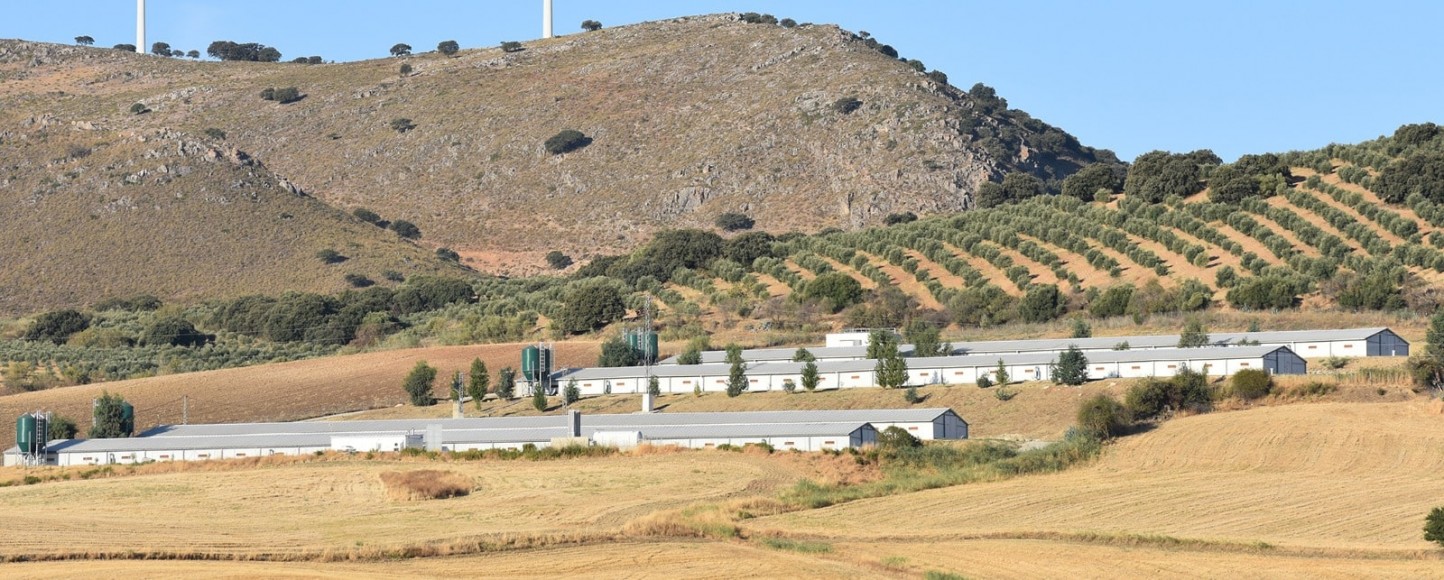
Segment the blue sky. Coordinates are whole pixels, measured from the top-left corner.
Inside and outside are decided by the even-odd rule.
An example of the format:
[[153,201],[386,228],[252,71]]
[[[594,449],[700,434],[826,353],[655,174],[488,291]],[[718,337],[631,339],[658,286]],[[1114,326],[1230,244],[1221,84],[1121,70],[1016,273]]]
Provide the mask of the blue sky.
[[[572,33],[583,19],[596,19],[608,26],[679,16],[732,11],[763,11],[803,22],[834,23],[854,31],[865,30],[902,52],[948,74],[952,83],[965,88],[979,81],[993,86],[1011,105],[1075,134],[1086,144],[1115,150],[1125,160],[1152,149],[1183,151],[1209,147],[1227,160],[1244,153],[1316,148],[1332,142],[1356,142],[1388,133],[1403,122],[1444,122],[1444,78],[1436,61],[1444,47],[1438,24],[1444,21],[1444,2],[1227,0],[1214,2],[1036,0],[1032,2],[805,0],[792,1],[640,0],[555,0],[557,33]],[[399,41],[427,51],[443,40],[455,39],[465,48],[536,38],[540,33],[540,0],[287,0],[148,0],[148,41],[164,41],[179,49],[203,51],[213,39],[263,43],[279,48],[287,58],[315,55],[338,61],[383,57]],[[6,6],[0,37],[68,43],[77,35],[91,35],[100,46],[134,42],[134,0],[2,0]]]

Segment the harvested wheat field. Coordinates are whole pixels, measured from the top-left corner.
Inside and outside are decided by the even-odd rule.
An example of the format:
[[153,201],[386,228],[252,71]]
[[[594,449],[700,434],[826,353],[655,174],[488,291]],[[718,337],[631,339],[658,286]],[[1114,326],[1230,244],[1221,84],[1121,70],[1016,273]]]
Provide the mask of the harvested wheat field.
[[334,579],[369,578],[373,579],[490,577],[517,578],[784,578],[886,576],[908,577],[858,563],[779,551],[738,542],[685,541],[643,542],[623,541],[593,545],[523,550],[484,555],[377,562],[300,563],[247,562],[168,562],[144,561],[86,562],[47,562],[3,565],[0,571],[12,578],[63,578],[100,573],[106,576],[160,578],[226,578],[249,577]]
[[846,541],[912,538],[940,541],[977,534],[1129,534],[1160,535],[1205,542],[1266,543],[1276,547],[1385,558],[1412,557],[1431,551],[1421,532],[1423,516],[1444,498],[1444,416],[1422,401],[1404,403],[1291,405],[1196,416],[1166,422],[1154,431],[1124,439],[1106,450],[1097,464],[1057,474],[933,490],[906,495],[859,501],[831,508],[762,518],[750,524],[757,529],[818,536]]
[[447,463],[445,469],[476,481],[469,495],[438,500],[398,501],[390,499],[380,477],[382,473],[428,467],[426,461],[351,461],[306,463],[237,471],[193,472],[60,482],[0,489],[0,503],[9,517],[24,519],[33,533],[0,537],[0,553],[7,557],[143,553],[194,554],[288,559],[377,555],[422,544],[443,554],[484,545],[543,545],[608,538],[630,520],[648,513],[703,501],[717,501],[744,495],[770,495],[802,476],[792,463],[740,453],[698,452],[547,461],[483,461]]

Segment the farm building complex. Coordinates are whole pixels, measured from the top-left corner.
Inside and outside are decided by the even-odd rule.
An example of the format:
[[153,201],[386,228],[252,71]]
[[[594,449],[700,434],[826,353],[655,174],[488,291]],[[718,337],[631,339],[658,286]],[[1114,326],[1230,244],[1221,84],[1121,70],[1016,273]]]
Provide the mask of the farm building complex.
[[[1232,348],[1154,349],[1150,350],[1098,351],[1086,353],[1089,379],[1171,376],[1186,368],[1209,375],[1229,375],[1244,369],[1262,369],[1274,374],[1306,374],[1307,362],[1285,346],[1241,346]],[[575,380],[582,395],[637,393],[646,391],[647,373],[657,378],[662,393],[686,393],[696,391],[725,391],[729,378],[730,364],[700,364],[696,365],[659,365],[648,370],[638,367],[592,368],[564,372],[558,380],[565,383]],[[903,386],[919,386],[939,384],[972,384],[979,376],[993,373],[1001,363],[1011,378],[1024,381],[1053,379],[1051,367],[1058,352],[1045,352],[907,358],[909,381]],[[877,360],[864,359],[818,361],[819,388],[845,388],[872,387],[877,384],[874,371]],[[746,373],[749,391],[784,390],[787,383],[800,387],[805,363],[787,362],[757,362],[747,364]]]
[[[869,410],[622,414],[487,418],[185,425],[156,427],[134,438],[57,440],[49,443],[43,452],[42,463],[65,466],[224,459],[278,455],[298,455],[329,451],[396,451],[413,447],[433,450],[460,451],[575,443],[632,446],[642,443],[698,448],[766,443],[780,450],[814,451],[866,446],[875,443],[878,432],[895,425],[924,440],[968,438],[968,424],[949,408]],[[5,465],[18,465],[22,460],[18,447],[5,451]]]
[[[1211,333],[1209,337],[1210,347],[1266,346],[1285,347],[1306,358],[1324,357],[1409,356],[1409,343],[1388,328],[1374,328],[1226,333]],[[1057,353],[1073,345],[1084,351],[1111,351],[1125,346],[1130,350],[1177,349],[1181,335],[1142,335],[1133,336],[969,342],[953,343],[952,355],[975,355],[1041,353]],[[863,360],[867,358],[867,346],[853,339],[845,346],[827,346],[808,349],[817,361],[836,361]],[[741,357],[748,362],[790,362],[797,350],[793,348],[744,349]],[[701,353],[701,363],[706,364],[725,362],[725,351],[708,351]],[[908,358],[915,353],[911,344],[900,345],[899,353]],[[677,364],[677,356],[659,361],[662,365]],[[829,337],[829,345],[841,342]]]

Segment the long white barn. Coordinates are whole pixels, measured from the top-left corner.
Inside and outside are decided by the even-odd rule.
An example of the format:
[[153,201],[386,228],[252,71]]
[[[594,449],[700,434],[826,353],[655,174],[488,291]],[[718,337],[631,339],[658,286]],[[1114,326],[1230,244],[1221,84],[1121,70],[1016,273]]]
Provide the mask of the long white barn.
[[[1241,346],[1230,348],[1165,349],[1087,352],[1089,379],[1153,377],[1170,377],[1186,367],[1210,376],[1230,375],[1244,369],[1262,369],[1274,374],[1306,374],[1307,362],[1286,346]],[[1000,362],[1013,380],[1052,380],[1051,365],[1059,354],[1055,352],[908,358],[909,380],[905,387],[938,384],[972,384],[982,375],[993,375]],[[697,365],[659,365],[650,369],[651,376],[656,377],[662,393],[689,393],[699,388],[705,392],[725,391],[730,377],[731,366],[727,364],[701,364]],[[562,385],[575,380],[582,395],[620,394],[646,392],[648,370],[638,367],[581,369],[559,373],[558,379]],[[875,360],[818,361],[819,389],[875,387]],[[784,390],[786,382],[801,388],[804,363],[784,362],[747,363],[748,391]]]
[[[1210,333],[1210,347],[1267,346],[1283,346],[1306,358],[1337,356],[1344,357],[1409,356],[1409,343],[1387,327],[1348,329],[1221,333]],[[1115,350],[1126,344],[1130,350],[1176,349],[1180,339],[1180,334],[1081,338],[961,342],[953,343],[952,355],[1011,354],[1060,352],[1073,345],[1086,352]],[[866,360],[867,347],[863,346],[807,348],[817,361]],[[797,348],[767,348],[742,350],[742,359],[749,362],[791,362]],[[703,365],[725,363],[725,351],[707,351],[700,354]],[[907,358],[914,355],[913,345],[900,345],[900,353]],[[677,356],[659,361],[661,365],[676,364]]]
[[[601,444],[621,442],[623,446],[642,442],[695,448],[766,443],[780,450],[819,451],[875,444],[878,432],[894,425],[904,429],[921,439],[967,439],[969,426],[954,411],[947,408],[716,413],[669,413],[488,418],[187,425],[158,427],[133,438],[56,440],[49,443],[46,464],[70,466],[246,458],[274,455],[301,455],[327,451],[397,451],[415,441],[429,449],[455,451],[550,446],[555,440],[583,440]],[[3,457],[6,466],[20,463],[19,449],[11,447]],[[357,448],[359,440],[374,443]]]

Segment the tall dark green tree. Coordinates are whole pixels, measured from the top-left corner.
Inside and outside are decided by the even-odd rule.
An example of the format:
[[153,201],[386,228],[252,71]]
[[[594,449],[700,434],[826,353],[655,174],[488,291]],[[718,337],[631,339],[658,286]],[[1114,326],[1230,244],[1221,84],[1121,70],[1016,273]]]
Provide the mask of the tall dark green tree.
[[430,406],[435,404],[435,398],[433,392],[437,371],[423,360],[417,362],[403,382],[403,387],[410,399],[412,406]]
[[879,329],[872,331],[869,335],[866,355],[867,359],[880,360],[891,353],[896,353],[899,347],[898,338],[893,332],[886,330]]
[[471,397],[476,408],[480,409],[484,398],[488,391],[490,380],[489,372],[484,362],[478,357],[471,362],[469,370],[469,376],[467,388],[467,393]]
[[[749,388],[749,380],[746,375],[745,364],[739,356],[730,363],[729,376],[726,390],[728,397],[736,397]],[[729,359],[731,352],[730,347],[729,350]]]
[[808,360],[802,369],[801,378],[804,389],[810,392],[816,389],[820,381],[819,373],[816,361]]
[[392,46],[389,53],[393,56],[403,56],[411,54],[413,48],[409,45],[404,43],[399,43]]
[[640,365],[641,360],[636,349],[632,348],[622,336],[615,336],[603,342],[598,361],[598,367],[627,367]]
[[1424,539],[1444,547],[1444,507],[1434,507],[1426,518],[1426,524],[1424,530]]
[[880,353],[874,368],[876,383],[881,387],[887,389],[899,388],[908,382],[908,369],[906,361],[900,354],[896,343],[889,343]]
[[548,407],[548,399],[545,388],[540,384],[533,384],[532,397],[532,403],[535,409],[539,412],[545,412]]
[[1067,350],[1060,353],[1052,366],[1053,381],[1058,384],[1074,386],[1083,384],[1087,379],[1088,375],[1087,370],[1088,360],[1082,351],[1075,345],[1070,345]]
[[70,309],[42,313],[32,322],[23,335],[23,340],[34,341],[49,341],[55,344],[62,344],[72,335],[89,327],[90,318],[76,310]]
[[803,347],[799,347],[795,352],[792,358],[792,362],[812,362],[816,360],[815,356],[807,349]]
[[725,348],[726,357],[725,361],[730,364],[742,364],[745,362],[742,355],[742,350],[741,346],[734,343],[729,343]]
[[126,400],[120,395],[105,392],[95,401],[94,410],[94,421],[88,433],[88,438],[121,438],[130,436],[134,425],[128,425],[125,415]]
[[457,54],[459,51],[459,44],[453,40],[447,40],[439,43],[437,47],[437,51],[444,55],[451,56]]
[[1426,339],[1425,356],[1438,362],[1444,363],[1444,310],[1437,312],[1431,317],[1429,326],[1426,333]]
[[496,392],[499,397],[504,400],[510,400],[515,397],[516,377],[516,371],[512,367],[508,366],[503,368],[499,371]]

